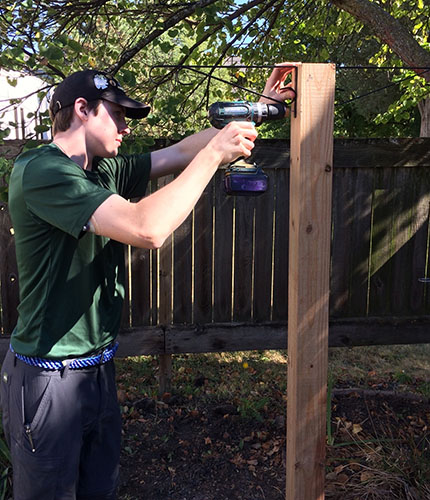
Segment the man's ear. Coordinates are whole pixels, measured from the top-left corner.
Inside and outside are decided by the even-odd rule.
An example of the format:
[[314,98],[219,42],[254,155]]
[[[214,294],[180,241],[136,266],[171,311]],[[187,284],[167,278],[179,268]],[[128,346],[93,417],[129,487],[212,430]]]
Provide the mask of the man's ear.
[[75,114],[83,121],[87,121],[89,113],[88,106],[88,101],[84,98],[79,98],[75,100],[74,107]]

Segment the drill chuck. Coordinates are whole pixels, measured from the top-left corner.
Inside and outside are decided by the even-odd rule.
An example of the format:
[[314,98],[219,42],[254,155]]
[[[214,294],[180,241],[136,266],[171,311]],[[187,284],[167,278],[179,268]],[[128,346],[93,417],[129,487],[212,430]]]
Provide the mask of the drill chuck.
[[253,122],[256,126],[260,125],[264,121],[281,119],[285,117],[287,107],[284,103],[276,102],[268,104],[259,102],[255,103],[244,101],[235,101],[233,102],[216,102],[209,107],[208,114],[209,120],[212,126],[218,129],[222,128],[232,121],[246,121]]

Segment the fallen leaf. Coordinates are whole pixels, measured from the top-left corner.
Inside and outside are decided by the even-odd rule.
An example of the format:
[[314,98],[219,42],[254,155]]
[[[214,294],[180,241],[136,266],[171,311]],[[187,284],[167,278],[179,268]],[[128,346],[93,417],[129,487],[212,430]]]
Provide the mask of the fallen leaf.
[[343,484],[344,484],[349,480],[349,476],[347,474],[343,473],[342,473],[337,476],[337,481]]
[[353,424],[352,434],[353,432],[353,434],[357,434],[361,432],[363,430],[360,424]]
[[368,481],[374,477],[374,474],[370,471],[364,471],[360,474],[360,478],[361,482],[366,482]]

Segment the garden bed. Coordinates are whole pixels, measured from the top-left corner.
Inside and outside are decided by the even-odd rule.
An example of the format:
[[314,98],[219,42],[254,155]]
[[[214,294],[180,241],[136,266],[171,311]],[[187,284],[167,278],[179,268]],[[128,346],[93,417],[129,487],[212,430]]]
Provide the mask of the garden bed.
[[[122,477],[120,500],[234,500],[280,500],[285,498],[286,353],[267,352],[182,356],[174,358],[174,390],[159,400],[155,395],[156,381],[154,374],[155,360],[151,358],[134,358],[120,361],[118,373],[119,390],[124,422],[123,448],[121,462]],[[426,370],[426,348],[397,346],[389,348],[358,348],[334,351],[331,355],[332,404],[330,405],[326,467],[326,499],[430,499],[430,408]]]

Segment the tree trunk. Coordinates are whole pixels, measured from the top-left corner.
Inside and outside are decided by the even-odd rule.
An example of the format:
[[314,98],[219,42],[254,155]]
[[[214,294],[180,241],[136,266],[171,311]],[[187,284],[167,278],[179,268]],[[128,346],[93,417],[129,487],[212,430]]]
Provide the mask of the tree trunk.
[[419,110],[421,115],[421,122],[420,137],[430,137],[430,98],[427,98],[418,103]]

